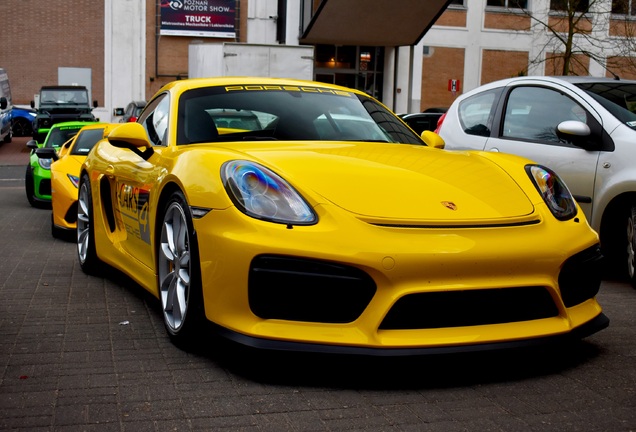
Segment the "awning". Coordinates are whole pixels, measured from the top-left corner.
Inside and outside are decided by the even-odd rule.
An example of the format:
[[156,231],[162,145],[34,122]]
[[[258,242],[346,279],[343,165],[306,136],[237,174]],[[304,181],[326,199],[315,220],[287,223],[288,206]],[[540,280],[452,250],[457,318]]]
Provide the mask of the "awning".
[[304,44],[353,45],[385,46],[408,46],[417,44],[446,8],[451,0],[323,0],[301,38],[300,42]]

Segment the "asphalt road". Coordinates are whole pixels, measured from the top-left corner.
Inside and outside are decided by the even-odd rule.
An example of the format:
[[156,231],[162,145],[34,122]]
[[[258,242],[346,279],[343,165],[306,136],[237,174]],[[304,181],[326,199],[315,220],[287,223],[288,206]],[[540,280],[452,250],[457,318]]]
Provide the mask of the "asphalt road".
[[49,210],[30,208],[24,192],[24,165],[3,165],[0,161],[0,431],[189,431],[193,430],[290,431],[625,431],[636,430],[636,291],[625,283],[605,280],[598,298],[611,322],[609,328],[571,346],[527,351],[424,358],[388,359],[265,353],[246,350],[209,340],[196,350],[183,350],[171,344],[165,334],[158,302],[125,277],[114,274],[109,278],[86,277],[77,264],[74,244],[51,238]]

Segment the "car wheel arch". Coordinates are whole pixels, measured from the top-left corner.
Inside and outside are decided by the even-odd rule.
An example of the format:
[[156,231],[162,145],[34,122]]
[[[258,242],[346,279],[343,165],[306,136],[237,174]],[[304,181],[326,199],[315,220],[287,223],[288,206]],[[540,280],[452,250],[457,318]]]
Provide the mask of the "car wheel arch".
[[612,198],[608,204],[603,209],[599,209],[602,213],[598,230],[604,255],[605,255],[609,265],[609,270],[613,273],[622,273],[623,263],[621,257],[624,250],[622,246],[625,235],[624,217],[626,217],[631,210],[632,206],[636,205],[636,192],[626,192]]
[[169,182],[162,189],[156,205],[157,211],[155,215],[154,238],[152,242],[157,279],[156,294],[159,298],[163,308],[165,307],[161,287],[160,253],[164,221],[168,213],[175,203],[182,208],[188,228],[190,264],[189,269],[189,285],[186,296],[186,307],[182,323],[178,328],[172,328],[166,317],[166,312],[164,308],[164,323],[170,337],[175,344],[188,346],[196,341],[202,330],[202,325],[205,320],[205,315],[198,247],[199,243],[193,223],[193,219],[184,190],[177,183]]

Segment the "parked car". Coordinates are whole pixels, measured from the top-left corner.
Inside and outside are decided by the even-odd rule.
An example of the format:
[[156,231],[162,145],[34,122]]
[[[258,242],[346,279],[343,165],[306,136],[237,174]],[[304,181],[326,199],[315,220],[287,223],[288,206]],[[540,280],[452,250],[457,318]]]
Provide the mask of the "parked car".
[[35,152],[40,148],[47,148],[58,149],[67,141],[73,137],[81,128],[95,122],[65,122],[55,124],[50,128],[43,143],[39,143],[35,140],[30,140],[25,144],[30,151],[30,156],[29,163],[26,168],[25,181],[25,190],[28,201],[34,207],[49,207],[51,200],[51,176],[50,167],[53,160],[49,158],[40,158]]
[[50,164],[51,204],[52,208],[51,221],[51,232],[53,237],[67,239],[75,234],[77,218],[77,209],[79,174],[81,166],[89,152],[97,142],[105,137],[116,124],[96,123],[90,123],[81,128],[75,135],[58,148],[53,146],[38,148],[35,152],[38,158]]
[[32,136],[33,132],[32,123],[36,116],[36,110],[29,108],[14,106],[12,112],[11,121],[13,136],[23,137],[26,136]]
[[122,117],[119,121],[120,123],[131,122],[135,122],[145,106],[147,102],[145,101],[132,101],[124,108],[115,108],[113,114],[116,117]]
[[0,68],[0,142],[9,143],[12,141],[12,134],[11,121],[13,105],[12,106],[11,88],[7,73],[3,68]]
[[[121,124],[95,145],[80,170],[77,228],[78,261],[83,271],[96,274],[114,266],[158,298],[167,332],[175,343],[197,342],[206,321],[226,338],[254,347],[372,355],[399,355],[496,349],[587,336],[609,324],[595,298],[600,285],[598,236],[589,226],[566,187],[552,171],[522,158],[485,152],[472,155],[438,149],[441,139],[431,131],[419,137],[380,102],[359,91],[322,83],[281,79],[223,77],[176,81],[164,86],[149,102],[137,122]],[[251,120],[236,128],[216,128],[219,110],[249,112]]]
[[447,149],[461,150],[472,149],[521,155],[552,168],[563,179],[583,210],[592,227],[600,233],[602,249],[610,267],[618,268],[636,287],[636,163],[636,81],[586,77],[537,77],[514,78],[484,85],[459,97],[452,105],[442,123],[439,133],[445,141]]
[[[94,100],[92,106],[89,103],[88,89],[84,86],[69,85],[71,86],[42,86],[39,92],[39,105],[37,109],[36,117],[33,122],[33,137],[38,143],[42,143],[52,125],[62,122],[81,121],[86,122],[97,121],[91,111],[98,106],[98,102]],[[31,101],[31,108],[36,108],[35,101]]]
[[413,129],[416,133],[420,134],[426,130],[431,131],[435,131],[437,127],[439,119],[443,116],[444,112],[423,112],[421,113],[400,114],[399,117]]

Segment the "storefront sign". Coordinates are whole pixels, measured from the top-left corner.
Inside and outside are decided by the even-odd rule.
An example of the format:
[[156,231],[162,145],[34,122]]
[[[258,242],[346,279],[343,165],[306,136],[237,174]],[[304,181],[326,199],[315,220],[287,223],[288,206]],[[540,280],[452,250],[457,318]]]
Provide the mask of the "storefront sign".
[[194,36],[203,37],[232,38],[236,37],[235,21],[236,17],[236,0],[161,0],[161,35]]

